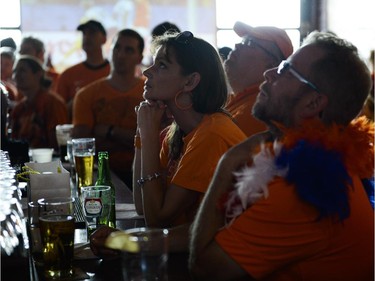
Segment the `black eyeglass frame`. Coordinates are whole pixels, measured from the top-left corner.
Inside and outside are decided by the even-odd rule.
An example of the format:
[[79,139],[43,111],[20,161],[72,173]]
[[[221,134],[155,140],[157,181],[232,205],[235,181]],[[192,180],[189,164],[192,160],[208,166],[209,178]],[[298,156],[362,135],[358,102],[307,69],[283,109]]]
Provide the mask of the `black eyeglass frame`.
[[279,65],[277,69],[277,74],[281,75],[281,74],[286,72],[287,71],[288,71],[296,78],[302,83],[308,86],[312,89],[318,93],[320,93],[319,89],[318,88],[315,84],[311,82],[298,72],[292,65],[292,63],[286,60],[283,60]]

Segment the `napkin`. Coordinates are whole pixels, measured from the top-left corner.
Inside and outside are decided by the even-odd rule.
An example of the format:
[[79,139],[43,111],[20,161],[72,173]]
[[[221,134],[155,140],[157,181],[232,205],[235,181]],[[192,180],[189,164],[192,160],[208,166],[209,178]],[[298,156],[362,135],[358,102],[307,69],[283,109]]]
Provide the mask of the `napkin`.
[[28,184],[27,192],[29,201],[35,201],[41,198],[62,197],[71,197],[70,178],[70,173],[62,166],[61,161],[51,161],[53,162],[39,163],[35,163],[31,162],[25,163],[25,166],[29,168],[33,171],[39,172],[37,174],[31,173],[29,176],[30,180]]

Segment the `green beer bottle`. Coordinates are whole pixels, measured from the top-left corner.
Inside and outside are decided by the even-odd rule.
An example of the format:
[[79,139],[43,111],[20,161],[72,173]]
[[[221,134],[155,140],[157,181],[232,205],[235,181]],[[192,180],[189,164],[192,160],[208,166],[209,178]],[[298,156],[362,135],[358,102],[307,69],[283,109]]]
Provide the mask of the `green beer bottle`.
[[109,153],[106,151],[102,151],[98,152],[98,178],[95,184],[95,185],[99,185],[110,186],[111,188],[111,209],[109,219],[109,226],[115,228],[116,226],[115,204],[115,187],[111,181],[111,177],[109,165]]

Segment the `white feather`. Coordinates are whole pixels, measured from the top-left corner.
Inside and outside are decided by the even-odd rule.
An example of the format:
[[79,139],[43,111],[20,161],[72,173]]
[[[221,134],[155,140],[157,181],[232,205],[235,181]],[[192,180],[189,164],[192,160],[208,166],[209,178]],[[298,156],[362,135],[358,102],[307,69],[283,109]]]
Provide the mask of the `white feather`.
[[[276,167],[275,162],[275,156],[279,155],[282,147],[282,144],[275,141],[273,147],[274,154],[262,143],[260,152],[253,157],[253,163],[251,167],[247,166],[239,171],[233,173],[237,181],[235,184],[234,189],[229,195],[228,200],[226,203],[226,219],[232,220],[257,201],[262,198],[267,198],[269,193],[267,187],[269,182],[276,176],[286,176],[287,168],[281,170]],[[236,203],[240,200],[241,204]]]

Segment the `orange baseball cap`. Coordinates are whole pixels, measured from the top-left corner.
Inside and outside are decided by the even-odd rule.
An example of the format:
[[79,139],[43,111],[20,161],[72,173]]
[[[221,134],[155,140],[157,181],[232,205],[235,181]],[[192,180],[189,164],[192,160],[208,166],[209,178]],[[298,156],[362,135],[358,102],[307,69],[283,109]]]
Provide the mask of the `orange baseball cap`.
[[280,50],[284,57],[285,58],[289,57],[293,52],[293,46],[290,39],[285,30],[276,27],[270,26],[265,26],[253,27],[242,22],[237,21],[234,25],[233,30],[241,37],[248,35],[248,36],[263,40],[270,41],[276,44],[276,45]]

